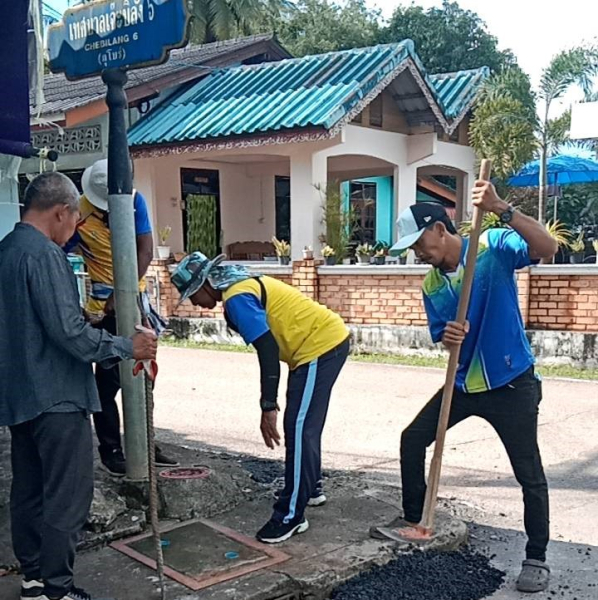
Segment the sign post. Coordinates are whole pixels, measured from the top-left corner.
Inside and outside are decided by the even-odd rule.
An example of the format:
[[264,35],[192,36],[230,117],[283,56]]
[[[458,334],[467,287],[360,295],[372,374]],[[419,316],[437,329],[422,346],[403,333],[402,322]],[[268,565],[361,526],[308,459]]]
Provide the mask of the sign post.
[[[138,290],[138,272],[132,189],[131,163],[128,148],[125,114],[128,104],[124,87],[127,81],[126,70],[164,63],[170,50],[187,44],[189,16],[185,0],[96,0],[66,11],[61,22],[50,27],[48,34],[48,46],[51,71],[64,72],[67,79],[76,80],[100,74],[107,87],[106,103],[109,111],[108,176],[108,200],[114,275],[114,285],[117,326],[120,335],[131,336],[141,320],[137,306]],[[121,365],[121,383],[122,387],[127,475],[132,480],[146,480],[148,471],[146,419],[143,378],[133,377],[131,360]]]

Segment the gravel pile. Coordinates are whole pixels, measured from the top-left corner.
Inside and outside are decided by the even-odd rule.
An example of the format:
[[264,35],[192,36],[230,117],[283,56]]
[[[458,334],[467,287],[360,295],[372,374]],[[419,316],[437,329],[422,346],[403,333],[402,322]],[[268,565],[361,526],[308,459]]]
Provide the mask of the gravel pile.
[[501,586],[505,573],[491,566],[487,557],[468,550],[454,552],[418,552],[402,555],[383,566],[376,567],[349,580],[334,590],[330,598],[334,600],[481,600],[494,592]]

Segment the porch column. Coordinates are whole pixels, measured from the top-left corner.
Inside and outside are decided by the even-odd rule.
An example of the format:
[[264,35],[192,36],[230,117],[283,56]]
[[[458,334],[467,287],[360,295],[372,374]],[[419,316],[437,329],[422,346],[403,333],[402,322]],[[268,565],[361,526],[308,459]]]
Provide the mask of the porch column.
[[301,260],[303,248],[311,245],[315,255],[319,256],[321,248],[320,236],[323,232],[322,209],[327,181],[327,157],[320,154],[306,150],[291,156],[290,163],[291,245],[292,261]]
[[398,187],[396,191],[397,201],[397,216],[404,210],[416,203],[417,183],[417,167],[407,166],[401,166],[398,170]]
[[473,210],[471,202],[471,191],[477,175],[472,171],[469,172],[463,172],[457,177],[456,200],[456,219],[457,223],[464,221],[470,220],[472,216]]

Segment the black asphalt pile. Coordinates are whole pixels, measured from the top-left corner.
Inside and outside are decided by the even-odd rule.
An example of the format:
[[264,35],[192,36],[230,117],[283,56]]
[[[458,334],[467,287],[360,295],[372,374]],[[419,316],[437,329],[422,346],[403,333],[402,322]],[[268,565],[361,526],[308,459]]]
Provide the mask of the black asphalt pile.
[[258,483],[265,484],[270,484],[279,479],[284,477],[285,473],[284,462],[268,459],[263,459],[252,457],[244,457],[238,460],[242,467],[251,474],[252,479]]
[[490,565],[488,557],[466,550],[456,552],[426,552],[418,551],[412,554],[401,555],[385,565],[375,567],[349,580],[334,590],[330,598],[336,600],[480,600],[495,592],[502,584],[505,573]]

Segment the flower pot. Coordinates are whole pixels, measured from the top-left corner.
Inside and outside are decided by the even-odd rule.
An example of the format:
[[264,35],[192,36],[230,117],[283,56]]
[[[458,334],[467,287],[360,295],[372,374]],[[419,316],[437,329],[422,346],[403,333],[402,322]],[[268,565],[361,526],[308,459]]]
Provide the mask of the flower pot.
[[570,254],[569,259],[571,264],[582,264],[584,259],[584,253],[572,253],[574,254]]
[[371,261],[371,257],[368,255],[358,255],[358,258],[359,264],[365,265],[369,265]]
[[352,263],[352,259],[350,258],[344,258],[342,262],[343,265],[351,265]]
[[385,265],[386,261],[386,257],[384,256],[378,256],[374,257],[374,263],[377,265]]
[[280,265],[287,266],[290,264],[290,257],[288,256],[280,256],[278,257],[279,263]]
[[407,263],[407,257],[405,256],[403,257],[399,257],[399,264],[402,265],[406,265]]
[[313,260],[314,257],[313,252],[314,251],[309,250],[311,251],[304,250],[303,253],[303,259],[306,260]]
[[170,246],[157,246],[157,247],[158,258],[161,260],[165,260],[170,258],[171,250]]
[[328,266],[333,266],[337,264],[336,257],[334,256],[326,256],[328,257],[324,257],[325,265]]

